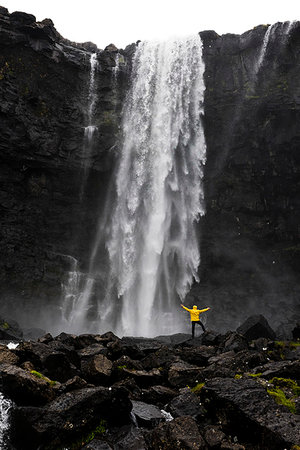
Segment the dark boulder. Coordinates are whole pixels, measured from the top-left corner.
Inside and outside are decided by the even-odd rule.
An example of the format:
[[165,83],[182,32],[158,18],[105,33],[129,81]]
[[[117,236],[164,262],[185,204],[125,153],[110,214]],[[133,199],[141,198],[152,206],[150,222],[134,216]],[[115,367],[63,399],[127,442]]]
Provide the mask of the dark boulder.
[[[119,388],[110,388],[98,387],[77,390],[62,395],[50,403],[44,408],[19,407],[14,410],[13,419],[14,428],[19,431],[13,435],[13,443],[19,449],[30,450],[34,450],[38,448],[58,448],[67,446],[77,440],[81,439],[102,423],[104,427],[106,422],[110,424],[122,424],[130,422],[130,413],[132,406],[128,398],[126,390]],[[24,438],[25,434],[27,438],[25,442]]]
[[3,392],[18,405],[43,405],[56,397],[55,386],[53,382],[42,374],[37,372],[29,372],[13,365],[7,364],[0,364],[0,370]]
[[194,365],[201,366],[206,366],[209,359],[215,355],[217,351],[217,348],[213,346],[200,345],[193,347],[176,347],[176,353],[180,358],[182,360]]
[[205,411],[198,396],[189,389],[185,388],[180,391],[180,395],[176,397],[167,405],[166,409],[174,418],[184,416],[190,416],[194,418],[198,422],[205,417]]
[[0,343],[0,364],[4,363],[8,363],[9,364],[14,365],[18,364],[19,360],[18,356],[12,351],[8,349],[5,345],[1,345]]
[[225,378],[221,379],[216,378],[206,383],[201,392],[201,397],[204,401],[205,408],[213,419],[222,423],[222,428],[232,435],[232,433],[237,436],[240,442],[250,442],[253,446],[257,445],[261,448],[271,448],[275,450],[282,450],[282,448],[289,448],[294,444],[299,443],[300,435],[299,418],[292,414],[287,412],[284,407],[277,405],[271,396],[267,394],[266,390],[260,383],[255,380],[243,379],[237,380]]
[[162,344],[154,339],[138,337],[123,337],[121,340],[122,347],[124,353],[133,359],[141,359],[149,354],[157,351],[161,348]]
[[144,401],[148,403],[154,404],[160,408],[164,408],[166,404],[170,402],[172,399],[178,395],[176,391],[176,390],[168,388],[169,387],[159,385],[155,385],[146,390],[142,390],[142,396]]
[[196,450],[207,449],[207,446],[199,431],[197,424],[194,419],[188,416],[178,418],[166,423],[162,423],[146,436],[147,443],[149,444],[149,448],[153,449],[172,450],[176,449],[185,450],[191,449]]
[[109,383],[113,365],[111,361],[102,354],[97,354],[89,358],[82,359],[81,364],[81,373],[83,378],[87,381],[95,384],[108,385]]
[[300,324],[298,324],[293,328],[292,333],[292,335],[294,340],[300,340]]
[[242,325],[238,327],[237,331],[242,335],[249,341],[263,337],[264,338],[270,339],[274,340],[276,336],[275,333],[270,326],[264,316],[260,315],[253,315],[246,320]]
[[134,415],[138,425],[141,427],[152,428],[157,425],[161,422],[165,420],[165,418],[162,412],[157,406],[143,402],[139,401],[132,401],[132,412]]
[[0,340],[20,341],[23,337],[23,332],[20,327],[18,323],[16,321],[6,317],[1,316],[0,319]]
[[172,363],[169,369],[168,374],[168,380],[169,384],[173,387],[185,387],[188,385],[192,387],[199,382],[204,381],[203,370],[197,366],[188,363],[183,361],[179,361]]

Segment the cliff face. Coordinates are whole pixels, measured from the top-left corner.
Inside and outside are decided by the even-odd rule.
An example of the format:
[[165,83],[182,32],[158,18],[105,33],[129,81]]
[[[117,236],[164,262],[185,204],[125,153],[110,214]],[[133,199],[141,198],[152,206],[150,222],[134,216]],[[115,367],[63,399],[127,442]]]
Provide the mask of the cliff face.
[[[114,168],[118,147],[120,115],[130,72],[130,64],[134,46],[118,51],[113,45],[101,52],[91,44],[73,44],[58,35],[50,19],[37,24],[34,17],[23,13],[8,14],[7,10],[0,8],[0,159],[0,192],[1,230],[0,291],[2,306],[18,319],[34,310],[47,311],[51,304],[59,302],[62,281],[71,265],[69,254],[80,260],[82,269],[86,268],[98,221]],[[189,299],[201,297],[201,304],[207,303],[214,307],[214,326],[227,328],[241,320],[250,312],[259,310],[278,326],[285,321],[295,322],[297,302],[300,294],[297,278],[300,251],[299,238],[299,211],[300,79],[300,26],[298,22],[288,29],[288,24],[278,24],[273,27],[264,56],[259,67],[266,27],[261,26],[240,36],[232,35],[219,36],[213,32],[201,32],[204,48],[206,93],[204,122],[207,145],[207,162],[205,170],[206,214],[200,224],[202,261],[200,269],[201,283],[192,288]],[[98,63],[95,74],[96,91],[93,124],[98,127],[88,156],[84,150],[84,128],[88,125],[90,57],[96,51]],[[86,187],[82,195],[83,180]]]

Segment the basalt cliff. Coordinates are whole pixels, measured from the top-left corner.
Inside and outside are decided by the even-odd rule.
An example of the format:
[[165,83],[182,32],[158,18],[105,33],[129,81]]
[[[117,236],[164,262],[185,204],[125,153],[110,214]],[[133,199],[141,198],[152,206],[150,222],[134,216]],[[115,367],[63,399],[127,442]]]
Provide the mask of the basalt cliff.
[[[49,19],[37,23],[33,15],[17,12],[10,14],[1,6],[0,11],[0,223],[0,295],[2,312],[29,326],[37,325],[46,328],[53,307],[59,305],[65,280],[74,258],[79,261],[82,272],[86,270],[98,223],[113,176],[120,146],[120,126],[122,109],[130,78],[132,59],[137,42],[121,50],[112,45],[101,51],[93,43],[75,44],[63,38]],[[201,32],[205,70],[204,124],[207,150],[204,178],[206,213],[198,224],[201,249],[200,283],[195,283],[187,297],[186,304],[210,305],[214,312],[208,325],[221,330],[234,329],[251,313],[264,314],[279,335],[289,334],[299,317],[300,209],[299,199],[300,177],[300,23],[276,23],[271,30],[263,24],[241,35],[219,35],[212,31]],[[90,56],[96,52],[98,64],[94,75],[97,95],[94,111],[95,135],[88,156],[83,150],[84,132],[88,122],[88,105],[90,74]],[[266,31],[270,32],[266,43]]]

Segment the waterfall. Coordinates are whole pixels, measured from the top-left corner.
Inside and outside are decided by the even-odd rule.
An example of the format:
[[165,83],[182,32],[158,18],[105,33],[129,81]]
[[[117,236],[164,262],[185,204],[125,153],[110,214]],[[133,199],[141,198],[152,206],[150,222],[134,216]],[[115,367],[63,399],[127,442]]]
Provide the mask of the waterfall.
[[269,26],[265,34],[258,58],[255,69],[255,75],[257,75],[263,63],[266,54],[269,41],[272,33],[274,29],[274,26],[275,24]]
[[89,89],[88,96],[87,119],[87,126],[84,127],[83,155],[83,162],[84,172],[80,195],[81,201],[83,196],[84,192],[87,174],[88,165],[90,160],[90,156],[92,148],[94,134],[98,128],[93,123],[96,101],[97,103],[97,97],[95,81],[95,73],[98,65],[97,58],[97,54],[93,53],[90,57],[90,66]]
[[8,444],[8,437],[10,426],[10,411],[12,406],[12,402],[3,396],[3,395],[0,391],[0,446],[1,450],[5,450],[10,448]]
[[[62,284],[61,320],[65,331],[80,333],[87,323],[85,318],[88,308],[88,302],[92,289],[94,281],[79,271],[78,262],[75,258],[69,255],[65,255],[70,261],[70,270],[68,274],[67,282]],[[80,200],[82,203],[85,190],[87,177],[88,165],[93,144],[94,133],[98,128],[93,123],[95,108],[97,97],[95,81],[95,73],[98,65],[97,58],[97,54],[93,53],[90,57],[90,68],[89,85],[87,107],[87,124],[84,128],[83,153],[83,178],[81,183],[80,196]],[[86,287],[83,289],[83,284]]]
[[[180,302],[186,295],[194,279],[198,280],[197,272],[200,261],[199,247],[195,224],[204,211],[202,180],[206,149],[202,123],[204,91],[204,64],[202,58],[202,43],[198,35],[187,39],[171,40],[165,43],[143,42],[137,47],[133,62],[132,85],[125,104],[122,128],[123,142],[116,180],[116,201],[112,212],[110,230],[107,246],[111,268],[110,275],[110,286],[106,300],[100,307],[100,319],[120,334],[151,336],[156,334],[179,331],[183,318],[179,311]],[[116,305],[110,297],[115,288],[118,298]],[[113,321],[117,315],[118,321]]]

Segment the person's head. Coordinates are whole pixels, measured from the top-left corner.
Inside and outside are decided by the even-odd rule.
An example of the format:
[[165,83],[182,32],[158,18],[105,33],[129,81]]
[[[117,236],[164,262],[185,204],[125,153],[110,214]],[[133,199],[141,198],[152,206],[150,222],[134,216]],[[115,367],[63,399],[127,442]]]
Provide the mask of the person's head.
[[194,304],[193,309],[195,309],[196,311],[197,307],[196,304],[195,306]]

